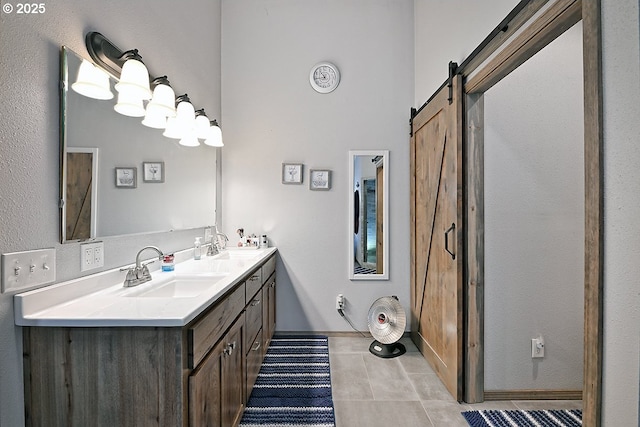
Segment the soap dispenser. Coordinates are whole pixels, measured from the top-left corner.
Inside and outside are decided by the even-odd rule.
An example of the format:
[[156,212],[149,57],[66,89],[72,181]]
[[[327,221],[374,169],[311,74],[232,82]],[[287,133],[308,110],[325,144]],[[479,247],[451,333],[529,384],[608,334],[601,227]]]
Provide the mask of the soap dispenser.
[[195,239],[194,246],[194,259],[196,260],[200,260],[202,255],[202,247],[200,237],[196,237]]

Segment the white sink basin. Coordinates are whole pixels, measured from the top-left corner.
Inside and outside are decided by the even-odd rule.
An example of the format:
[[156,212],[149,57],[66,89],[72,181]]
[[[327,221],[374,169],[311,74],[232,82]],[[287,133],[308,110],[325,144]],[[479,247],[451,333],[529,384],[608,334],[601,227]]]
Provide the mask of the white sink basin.
[[211,274],[201,277],[185,275],[183,276],[175,275],[167,280],[162,280],[141,285],[140,289],[135,289],[126,293],[124,296],[128,297],[143,298],[192,298],[197,296],[209,289],[216,283],[226,277],[229,274],[223,273],[221,274]]

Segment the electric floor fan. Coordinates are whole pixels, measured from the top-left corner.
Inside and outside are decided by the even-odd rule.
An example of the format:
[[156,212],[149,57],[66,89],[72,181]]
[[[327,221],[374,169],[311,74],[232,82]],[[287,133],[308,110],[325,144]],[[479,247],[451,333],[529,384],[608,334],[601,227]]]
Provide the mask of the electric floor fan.
[[406,318],[404,310],[395,295],[378,298],[369,309],[368,318],[368,327],[374,339],[369,348],[370,353],[382,358],[391,358],[399,356],[406,352],[406,348],[402,343],[398,342],[403,335],[406,324]]

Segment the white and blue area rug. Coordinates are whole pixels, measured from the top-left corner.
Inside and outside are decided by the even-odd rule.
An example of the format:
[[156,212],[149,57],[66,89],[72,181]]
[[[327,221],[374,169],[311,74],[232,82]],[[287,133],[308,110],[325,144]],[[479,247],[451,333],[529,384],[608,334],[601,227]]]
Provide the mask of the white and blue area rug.
[[532,411],[516,410],[482,410],[480,411],[470,411],[461,413],[465,418],[471,427],[578,427],[582,426],[582,410],[536,410]]
[[324,336],[293,336],[277,335],[272,339],[240,424],[241,427],[256,427],[260,426],[283,427],[297,426],[314,427],[335,427],[335,419],[331,388],[328,346],[328,339]]

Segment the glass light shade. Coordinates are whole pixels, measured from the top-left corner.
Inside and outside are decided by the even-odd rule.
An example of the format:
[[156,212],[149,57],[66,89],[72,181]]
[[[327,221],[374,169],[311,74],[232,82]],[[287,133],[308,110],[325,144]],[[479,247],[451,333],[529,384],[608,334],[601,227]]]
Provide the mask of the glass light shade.
[[119,82],[114,86],[119,93],[126,93],[133,97],[137,97],[141,100],[147,100],[151,99],[151,92],[149,82],[149,76],[147,68],[141,61],[134,59],[129,59],[124,63]]
[[181,139],[184,133],[176,117],[169,117],[166,122],[166,127],[164,133],[163,131],[163,136],[174,139]]
[[74,91],[80,94],[94,99],[105,100],[111,99],[115,96],[111,91],[109,77],[106,73],[88,61],[83,60],[80,66],[76,81],[71,86]]
[[200,145],[200,143],[197,138],[195,133],[192,129],[192,131],[187,133],[181,140],[180,138],[179,144],[188,147],[196,147]]
[[201,139],[205,139],[208,137],[210,130],[210,121],[206,115],[198,115],[195,119],[195,124],[196,134],[197,138]]
[[170,117],[167,121],[167,126],[163,135],[168,138],[181,139],[195,130],[195,111],[193,105],[189,102],[183,101],[178,104],[176,111],[176,117]]
[[154,88],[152,98],[147,107],[148,108],[152,107],[157,110],[162,111],[165,117],[172,117],[176,115],[175,100],[175,94],[173,89],[169,86],[165,84],[159,84]]
[[123,115],[131,117],[142,117],[145,115],[145,111],[142,100],[134,96],[129,95],[127,92],[120,92],[118,96],[118,100],[116,105],[114,106],[114,110]]
[[192,104],[186,101],[182,101],[177,105],[176,110],[176,118],[180,123],[186,127],[193,126],[195,125],[195,110]]
[[165,129],[167,125],[167,118],[164,113],[163,109],[150,103],[147,107],[145,117],[142,121],[142,124],[148,127],[158,129]]
[[224,146],[222,138],[222,133],[221,128],[215,125],[211,125],[209,131],[209,133],[207,137],[204,142],[206,145],[214,147],[222,147]]

